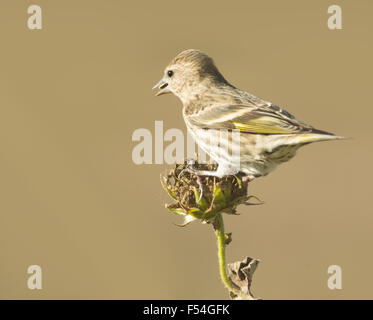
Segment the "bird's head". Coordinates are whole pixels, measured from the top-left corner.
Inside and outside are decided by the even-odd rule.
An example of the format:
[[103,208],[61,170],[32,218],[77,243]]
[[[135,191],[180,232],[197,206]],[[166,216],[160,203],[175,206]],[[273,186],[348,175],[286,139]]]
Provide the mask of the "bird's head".
[[211,58],[198,50],[190,49],[184,51],[177,55],[165,69],[163,77],[152,89],[159,89],[156,96],[168,93],[172,93],[179,97],[182,101],[186,101],[191,95],[199,93],[215,83],[227,83],[227,82],[218,70]]

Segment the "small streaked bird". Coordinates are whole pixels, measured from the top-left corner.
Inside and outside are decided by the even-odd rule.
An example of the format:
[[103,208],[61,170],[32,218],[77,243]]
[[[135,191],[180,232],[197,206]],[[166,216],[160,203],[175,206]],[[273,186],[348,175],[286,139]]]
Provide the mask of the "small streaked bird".
[[[159,89],[156,95],[171,93],[179,97],[183,104],[183,115],[187,128],[198,144],[218,165],[217,171],[203,171],[191,170],[197,174],[221,177],[242,172],[248,181],[256,177],[263,176],[274,170],[276,166],[291,159],[300,147],[313,142],[340,139],[342,138],[331,133],[317,129],[296,119],[292,114],[273,104],[235,87],[228,82],[219,71],[211,58],[198,50],[190,49],[182,52],[176,56],[166,68],[162,79],[152,89]],[[239,136],[239,161],[232,161],[233,135],[238,132]],[[225,146],[221,134],[222,130],[229,136]]]

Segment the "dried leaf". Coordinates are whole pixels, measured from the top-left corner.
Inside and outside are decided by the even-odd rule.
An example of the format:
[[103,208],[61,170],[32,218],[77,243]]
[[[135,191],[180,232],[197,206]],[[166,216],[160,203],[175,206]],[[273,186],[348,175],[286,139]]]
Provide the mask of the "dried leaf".
[[254,297],[250,290],[252,281],[253,275],[260,261],[249,257],[247,257],[242,261],[236,262],[229,264],[227,269],[228,271],[228,276],[230,280],[234,285],[238,289],[248,298],[246,299],[245,297],[239,296],[231,292],[230,291],[230,295],[233,300],[258,300],[258,298]]

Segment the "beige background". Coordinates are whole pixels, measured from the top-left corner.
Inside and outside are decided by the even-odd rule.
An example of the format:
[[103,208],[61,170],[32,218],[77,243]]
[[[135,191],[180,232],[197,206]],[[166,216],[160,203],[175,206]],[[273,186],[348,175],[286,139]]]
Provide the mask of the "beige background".
[[[173,96],[154,97],[151,88],[160,77],[169,60],[183,49],[198,48],[212,56],[227,79],[237,86],[286,108],[300,119],[322,129],[354,138],[346,141],[315,144],[299,151],[297,157],[268,176],[252,183],[250,191],[267,202],[264,206],[240,208],[241,217],[226,217],[226,229],[233,232],[233,242],[228,248],[228,261],[235,261],[249,255],[263,260],[254,278],[253,292],[264,299],[309,299],[372,298],[373,270],[372,244],[373,218],[371,205],[372,157],[372,54],[373,1],[223,1],[147,1],[58,1],[34,0],[43,8],[43,30],[33,32],[26,27],[28,1],[1,0],[0,119],[0,298],[40,299],[45,298],[80,299],[84,298],[123,299],[194,299],[228,298],[219,280],[214,235],[210,227],[196,223],[182,230],[172,224],[180,221],[162,207],[168,198],[159,183],[159,174],[170,165],[134,165],[130,156],[135,143],[130,140],[133,130],[146,127],[154,132],[154,120],[163,120],[165,128],[185,128],[181,113],[181,103]],[[327,27],[327,6],[340,3],[343,10],[343,31],[330,31]],[[42,265],[43,273],[43,290],[27,290],[27,267],[32,264]],[[343,268],[343,290],[332,291],[327,288],[327,267],[334,263]]]

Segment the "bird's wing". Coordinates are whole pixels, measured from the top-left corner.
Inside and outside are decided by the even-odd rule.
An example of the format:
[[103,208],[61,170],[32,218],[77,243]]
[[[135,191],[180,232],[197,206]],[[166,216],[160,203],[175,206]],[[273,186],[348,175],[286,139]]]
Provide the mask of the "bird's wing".
[[260,105],[246,104],[233,104],[217,106],[217,105],[207,107],[194,114],[188,115],[188,120],[194,125],[200,128],[207,129],[237,129],[244,133],[267,134],[290,134],[312,132],[329,134],[316,129],[296,119],[291,114],[275,105],[269,103]]

